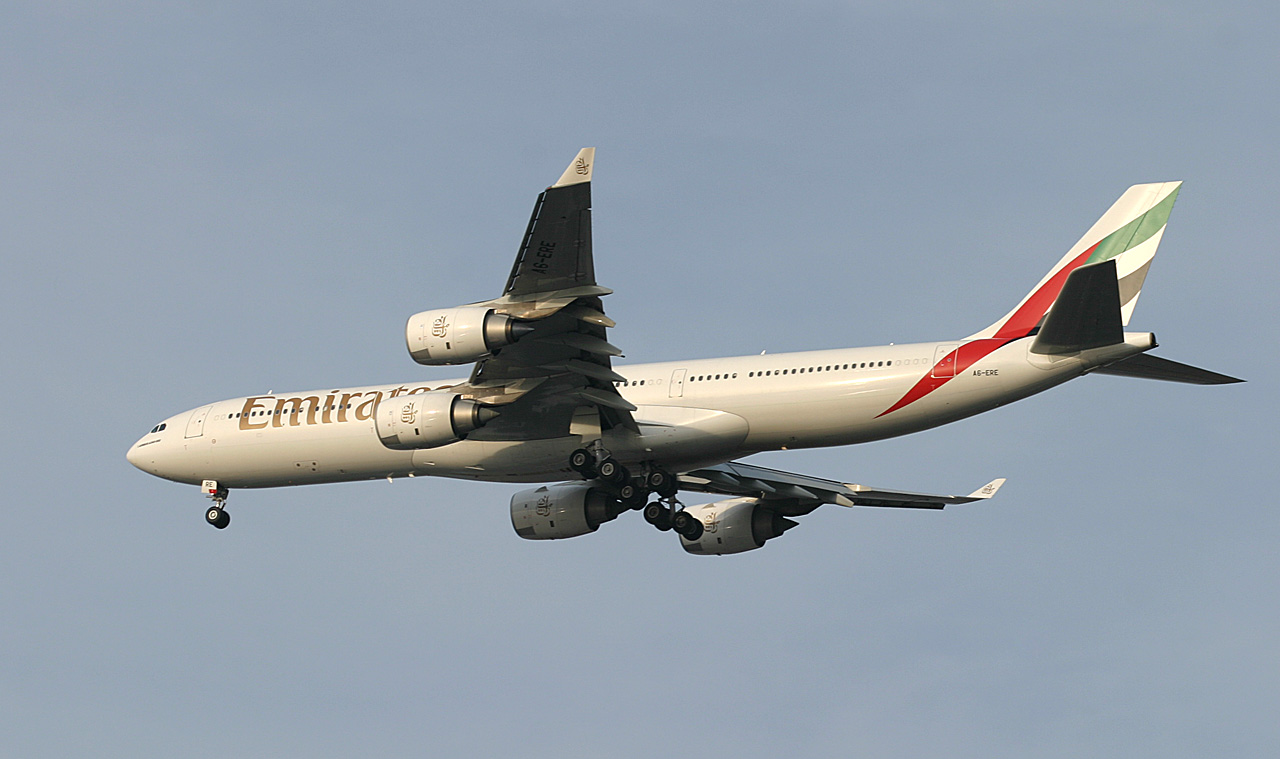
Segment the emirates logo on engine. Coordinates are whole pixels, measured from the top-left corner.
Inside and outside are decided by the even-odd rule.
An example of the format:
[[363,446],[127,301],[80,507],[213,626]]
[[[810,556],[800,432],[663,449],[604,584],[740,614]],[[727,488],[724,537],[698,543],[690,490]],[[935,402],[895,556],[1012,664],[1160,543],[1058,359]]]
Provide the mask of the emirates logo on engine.
[[402,408],[400,418],[401,422],[405,424],[413,424],[416,418],[417,413],[416,402],[410,402]]
[[432,325],[431,332],[432,336],[438,338],[443,338],[447,335],[449,326],[448,319],[444,314],[435,319]]
[[551,499],[550,495],[544,495],[536,502],[536,512],[538,516],[545,517],[549,516],[551,512]]
[[719,521],[717,518],[717,513],[713,511],[707,513],[703,519],[704,529],[705,533],[714,533],[718,531]]

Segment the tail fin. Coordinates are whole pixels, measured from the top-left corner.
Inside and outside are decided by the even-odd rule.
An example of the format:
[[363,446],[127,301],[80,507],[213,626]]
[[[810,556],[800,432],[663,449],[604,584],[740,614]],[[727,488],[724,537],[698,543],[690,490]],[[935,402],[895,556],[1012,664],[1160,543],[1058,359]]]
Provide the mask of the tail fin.
[[1040,325],[1072,273],[1080,267],[1114,260],[1121,307],[1121,325],[1127,325],[1133,312],[1149,267],[1154,257],[1182,182],[1166,182],[1131,186],[1017,306],[1000,320],[970,338],[1018,338],[1032,334]]

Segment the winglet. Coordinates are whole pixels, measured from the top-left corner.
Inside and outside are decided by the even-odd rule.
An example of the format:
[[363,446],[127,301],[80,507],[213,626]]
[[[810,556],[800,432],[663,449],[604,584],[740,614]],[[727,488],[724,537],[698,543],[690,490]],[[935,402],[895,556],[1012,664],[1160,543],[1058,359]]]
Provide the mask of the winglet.
[[970,494],[969,498],[982,499],[988,499],[995,495],[1006,481],[1006,478],[997,478]]
[[590,182],[594,163],[595,147],[588,147],[580,150],[575,158],[566,169],[556,183],[551,187],[562,187]]

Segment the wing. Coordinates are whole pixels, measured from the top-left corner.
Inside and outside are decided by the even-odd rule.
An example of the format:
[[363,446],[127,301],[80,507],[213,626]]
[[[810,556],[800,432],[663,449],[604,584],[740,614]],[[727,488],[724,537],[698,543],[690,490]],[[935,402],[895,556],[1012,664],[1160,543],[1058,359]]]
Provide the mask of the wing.
[[487,404],[503,406],[500,416],[468,437],[479,440],[521,440],[551,438],[569,434],[572,423],[598,424],[602,430],[620,427],[638,430],[630,412],[636,408],[620,396],[614,383],[624,379],[611,369],[611,359],[622,352],[607,341],[607,330],[616,324],[605,315],[600,297],[613,292],[596,284],[591,246],[590,185],[594,162],[594,148],[582,148],[557,182],[539,195],[502,297],[482,305],[524,321],[533,331],[476,365],[468,383],[453,389],[461,395]]
[[594,160],[594,148],[583,148],[557,182],[539,195],[503,295],[519,296],[543,294],[584,286],[596,286],[591,247],[590,184]]
[[823,504],[835,504],[848,507],[858,506],[927,509],[942,509],[948,505],[963,504],[991,498],[1005,482],[1004,478],[996,479],[967,496],[937,495],[888,490],[838,482],[735,462],[729,462],[681,474],[678,479],[681,490],[719,494],[741,497],[747,496],[760,498],[780,513],[791,516],[807,514]]

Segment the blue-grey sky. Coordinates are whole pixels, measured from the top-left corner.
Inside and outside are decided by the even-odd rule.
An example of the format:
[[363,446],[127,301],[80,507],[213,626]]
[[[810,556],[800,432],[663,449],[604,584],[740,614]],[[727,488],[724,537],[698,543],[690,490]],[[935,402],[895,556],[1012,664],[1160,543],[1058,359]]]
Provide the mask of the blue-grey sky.
[[[0,31],[0,202],[4,503],[0,552],[0,756],[242,757],[792,755],[903,757],[1258,756],[1280,744],[1280,614],[1277,602],[1275,317],[1280,60],[1274,47],[1280,12],[1269,3],[645,3],[92,3],[11,3]],[[232,493],[233,528],[210,530],[197,489],[150,478],[125,463],[125,448],[161,418],[212,400],[257,392],[450,376],[410,362],[400,332],[408,314],[498,294],[535,197],[585,144],[599,147],[593,187],[596,265],[619,346],[638,361],[956,338],[986,326],[1017,301],[1130,183],[1186,180],[1132,326],[1160,336],[1159,354],[1250,379],[1246,386],[1205,388],[1096,376],[942,430],[860,447],[762,455],[755,462],[884,487],[964,492],[998,475],[1010,480],[995,501],[933,514],[823,508],[765,550],[723,559],[693,557],[632,515],[575,540],[536,544],[516,538],[506,511],[514,486],[421,480]]]

